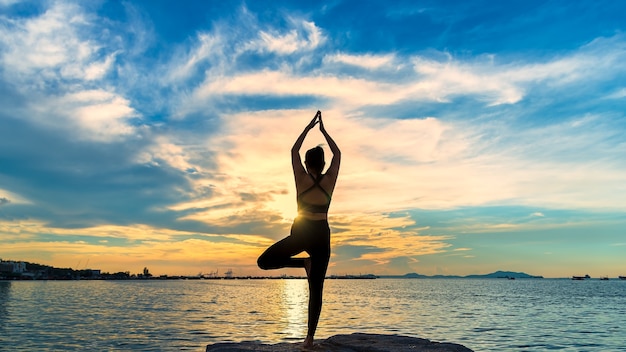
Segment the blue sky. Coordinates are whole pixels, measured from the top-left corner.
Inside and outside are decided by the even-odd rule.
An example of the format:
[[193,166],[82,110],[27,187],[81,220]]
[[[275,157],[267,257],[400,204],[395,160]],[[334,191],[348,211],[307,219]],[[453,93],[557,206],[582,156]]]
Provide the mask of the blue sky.
[[[238,275],[261,274],[255,260],[268,244],[287,235],[295,213],[295,190],[289,156],[291,144],[318,109],[323,112],[326,126],[342,150],[342,168],[329,215],[333,236],[330,274],[363,273],[476,274],[508,269],[548,277],[626,275],[626,117],[626,40],[625,3],[617,1],[329,1],[184,1],[1,1],[0,13],[0,257],[64,267],[140,272],[145,265],[155,274],[191,274],[231,269]],[[325,142],[318,132],[308,136],[303,149]]]

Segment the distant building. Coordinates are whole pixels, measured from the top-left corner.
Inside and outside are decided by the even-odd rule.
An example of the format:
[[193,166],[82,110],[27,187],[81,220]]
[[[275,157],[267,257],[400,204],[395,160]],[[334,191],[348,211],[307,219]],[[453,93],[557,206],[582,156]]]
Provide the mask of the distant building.
[[12,264],[7,262],[1,261],[0,264],[0,273],[12,273],[13,271],[13,266]]
[[0,259],[0,272],[5,273],[17,273],[21,274],[26,272],[26,262],[6,261]]
[[232,269],[227,269],[229,270],[225,272],[225,278],[228,279],[232,279],[233,277],[233,273]]

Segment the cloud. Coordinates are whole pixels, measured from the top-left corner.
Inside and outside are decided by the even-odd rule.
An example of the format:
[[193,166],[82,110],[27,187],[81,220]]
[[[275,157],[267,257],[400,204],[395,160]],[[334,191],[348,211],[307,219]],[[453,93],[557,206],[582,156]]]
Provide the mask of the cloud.
[[622,70],[626,67],[623,63],[626,55],[623,35],[617,35],[610,38],[599,38],[575,51],[563,56],[527,62],[521,61],[511,61],[505,62],[494,55],[480,56],[473,60],[461,61],[445,54],[446,60],[429,58],[416,56],[412,58],[415,72],[420,76],[421,86],[428,87],[428,91],[419,91],[419,94],[429,96],[438,101],[445,102],[458,95],[472,95],[484,100],[491,106],[518,103],[528,94],[528,89],[542,83],[553,88],[562,87],[572,84],[583,84],[602,80],[616,70]]
[[6,109],[5,114],[12,119],[21,119],[29,123],[48,130],[52,133],[62,134],[71,139],[99,142],[109,142],[122,140],[128,137],[136,137],[139,133],[133,120],[140,120],[140,115],[130,106],[131,102],[126,98],[114,92],[98,89],[76,89],[76,90],[55,96],[48,96],[36,91],[31,93],[32,102],[26,102],[27,106],[23,106],[18,109]]
[[66,126],[61,119],[66,119],[70,125],[68,129],[78,128],[82,132],[79,138],[85,138],[104,142],[121,137],[131,135],[135,132],[135,128],[129,124],[129,119],[138,116],[128,100],[114,93],[101,90],[84,90],[58,97],[42,102],[40,118],[45,120],[55,116],[58,121],[46,121],[58,126]]
[[213,25],[213,31],[200,31],[195,38],[191,41],[192,45],[177,48],[171,62],[164,64],[164,68],[169,72],[166,76],[168,80],[177,81],[189,79],[194,80],[193,74],[205,74],[209,77],[218,77],[232,74],[239,69],[246,70],[246,67],[236,67],[238,58],[242,58],[249,63],[251,55],[261,55],[255,57],[256,61],[266,62],[268,66],[279,66],[285,61],[293,62],[293,57],[302,58],[309,55],[327,41],[320,28],[313,22],[293,16],[284,17],[286,23],[285,27],[274,27],[264,23],[260,23],[256,16],[244,7],[238,13],[235,23],[216,21]]
[[[540,84],[554,89],[586,81],[597,81],[605,77],[612,63],[623,68],[620,63],[626,54],[621,50],[621,36],[613,38],[596,41],[567,56],[528,62],[501,62],[492,55],[463,61],[443,52],[437,58],[417,55],[398,57],[393,54],[369,55],[356,55],[347,53],[321,54],[322,63],[317,69],[302,72],[298,65],[289,60],[273,59],[278,62],[271,65],[275,70],[262,65],[257,69],[247,69],[237,72],[235,68],[207,71],[205,79],[195,90],[194,96],[196,101],[205,101],[208,97],[223,96],[309,96],[322,98],[332,103],[333,108],[353,109],[371,105],[388,105],[408,101],[449,103],[458,98],[468,96],[483,102],[488,106],[520,103],[530,90]],[[361,67],[366,71],[337,71],[337,63]],[[374,73],[381,68],[395,73],[392,79]],[[234,62],[239,53],[221,62]],[[405,62],[411,63],[413,72],[408,71]],[[595,64],[602,56],[602,64]]]
[[107,57],[101,62],[96,61],[99,57],[100,45],[88,39],[82,39],[80,34],[83,29],[89,27],[91,18],[83,12],[81,8],[72,4],[60,2],[56,2],[40,16],[15,19],[4,19],[5,24],[0,32],[3,38],[1,43],[5,48],[2,53],[2,64],[11,68],[16,77],[27,77],[35,80],[32,84],[41,84],[44,80],[57,79],[93,79],[101,77],[110,65],[111,57]]
[[511,104],[520,101],[523,96],[523,89],[505,77],[506,73],[500,76],[493,72],[503,68],[492,66],[488,63],[474,64],[468,64],[454,60],[447,62],[418,57],[412,59],[415,72],[420,76],[419,83],[412,84],[415,96],[424,96],[440,102],[449,102],[453,97],[461,95],[475,95],[487,101],[489,105]]
[[14,204],[28,204],[31,202],[30,201],[21,196],[14,193],[1,188],[0,189],[0,205]]
[[339,63],[356,66],[372,70],[384,68],[394,68],[395,55],[391,54],[379,55],[365,54],[367,55],[356,55],[344,53],[338,53],[324,56],[324,63]]
[[205,100],[209,96],[230,95],[265,95],[290,96],[315,96],[341,102],[346,105],[352,107],[362,104],[364,100],[374,104],[388,104],[400,100],[403,96],[402,87],[395,87],[394,85],[377,83],[358,78],[338,78],[332,75],[308,76],[295,76],[284,72],[267,70],[248,74],[243,74],[230,77],[209,77],[204,85],[196,91],[196,100]]
[[187,49],[180,48],[168,66],[169,75],[168,73],[168,81],[178,81],[188,79],[191,75],[195,73],[197,68],[205,62],[212,62],[224,55],[224,49],[225,43],[222,36],[218,33],[201,33],[197,35],[195,46]]
[[128,99],[106,88],[106,84],[101,81],[114,67],[115,59],[119,52],[115,47],[111,48],[107,39],[101,36],[91,37],[97,20],[93,15],[85,13],[81,7],[69,3],[55,2],[39,16],[15,18],[3,18],[4,25],[0,30],[0,44],[4,49],[0,54],[3,70],[4,79],[26,99],[24,103],[27,113],[22,109],[12,112],[15,118],[24,118],[48,128],[59,129],[80,139],[90,139],[107,142],[116,138],[134,134],[134,128],[128,120],[139,116],[131,106]]
[[610,94],[605,98],[610,99],[621,99],[626,97],[626,88],[623,88],[618,90],[613,93]]
[[416,228],[413,220],[406,216],[402,217],[392,217],[382,214],[371,213],[372,214],[340,214],[332,217],[332,227],[336,231],[333,235],[333,246],[340,248],[344,246],[368,248],[357,257],[350,259],[371,261],[379,265],[386,264],[398,257],[408,258],[444,252],[451,246],[448,242],[453,236],[436,236],[420,234],[428,228]]
[[273,52],[282,55],[292,54],[299,51],[310,51],[315,49],[324,42],[325,39],[320,30],[313,22],[306,21],[290,18],[290,22],[293,28],[286,33],[282,33],[278,31],[259,31],[259,39],[250,43],[250,49],[262,52]]

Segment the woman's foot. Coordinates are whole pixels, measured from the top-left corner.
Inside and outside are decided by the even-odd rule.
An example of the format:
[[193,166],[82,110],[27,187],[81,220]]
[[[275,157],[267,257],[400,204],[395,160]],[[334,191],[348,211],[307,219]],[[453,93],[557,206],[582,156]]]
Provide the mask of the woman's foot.
[[304,261],[304,266],[306,273],[307,279],[310,279],[310,273],[312,264],[311,263],[311,259],[309,258],[305,258]]
[[307,336],[304,341],[303,346],[305,348],[312,348],[314,345],[314,340],[312,336],[307,335]]

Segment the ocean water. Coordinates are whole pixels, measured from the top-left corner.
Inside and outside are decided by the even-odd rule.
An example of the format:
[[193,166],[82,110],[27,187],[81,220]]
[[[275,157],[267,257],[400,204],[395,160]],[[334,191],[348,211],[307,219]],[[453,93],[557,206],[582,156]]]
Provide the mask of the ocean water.
[[[204,351],[206,344],[229,341],[292,342],[302,340],[306,333],[307,284],[305,280],[289,279],[285,280],[230,280],[70,281],[0,282],[0,351],[127,351],[134,350],[157,351],[181,350]],[[626,280],[594,280],[576,281],[561,279],[377,279],[373,280],[326,280],[324,305],[316,337],[322,339],[333,335],[357,332],[399,334],[461,344],[476,351],[626,351]]]

